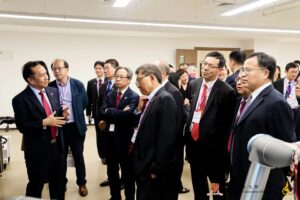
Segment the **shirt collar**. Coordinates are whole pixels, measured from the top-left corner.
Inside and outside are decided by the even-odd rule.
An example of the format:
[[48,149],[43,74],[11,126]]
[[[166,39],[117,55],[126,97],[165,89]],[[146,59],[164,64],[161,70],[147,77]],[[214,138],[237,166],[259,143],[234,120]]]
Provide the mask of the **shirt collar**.
[[148,95],[147,99],[150,101],[151,101],[153,97],[154,97],[158,90],[162,88],[163,87],[161,84],[160,86],[156,88]]
[[120,91],[119,89],[118,92],[122,92],[121,93],[123,96],[124,94],[127,90],[129,87],[127,86],[126,88]]
[[[37,95],[40,95],[40,91],[42,91],[40,90],[30,85],[29,86],[33,92]],[[44,92],[45,92],[45,91],[44,87],[42,90]]]
[[288,80],[285,76],[284,81],[284,82],[287,86],[289,82],[294,83],[294,80]]
[[163,86],[161,87],[164,87],[168,81],[168,79],[167,79],[163,81],[161,85]]
[[203,83],[201,84],[206,84],[208,90],[212,90],[211,89],[215,83],[217,81],[218,77],[216,79],[208,82],[205,81],[205,79],[203,79]]
[[[254,101],[257,96],[266,88],[272,84],[273,83],[269,82],[267,83],[266,83],[258,88],[254,91],[252,92],[251,97],[252,100],[250,101]],[[250,99],[250,96],[249,97]]]
[[68,76],[67,82],[65,84],[57,80],[56,81],[57,85],[61,87],[64,87],[68,85],[70,81],[70,79]]

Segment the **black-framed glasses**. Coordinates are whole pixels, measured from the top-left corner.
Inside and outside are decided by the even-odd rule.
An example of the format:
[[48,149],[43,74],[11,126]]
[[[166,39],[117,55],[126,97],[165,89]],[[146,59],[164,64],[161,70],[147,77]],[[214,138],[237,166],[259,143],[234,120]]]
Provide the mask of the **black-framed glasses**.
[[53,66],[52,71],[61,71],[65,68],[67,67],[54,67]]
[[219,67],[205,61],[203,61],[201,62],[202,66],[201,64],[202,68],[203,66],[207,66],[211,68],[219,68]]
[[142,77],[137,77],[136,82],[136,86],[139,87],[140,85],[140,81],[141,83],[142,79],[150,75],[151,74],[147,74]]
[[113,77],[116,79],[128,79],[130,77],[126,76],[122,76],[116,75]]

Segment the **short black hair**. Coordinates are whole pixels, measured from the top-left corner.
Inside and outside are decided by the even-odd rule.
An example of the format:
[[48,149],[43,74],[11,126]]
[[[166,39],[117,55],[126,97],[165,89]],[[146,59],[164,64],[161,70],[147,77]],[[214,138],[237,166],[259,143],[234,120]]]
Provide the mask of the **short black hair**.
[[32,68],[36,67],[38,65],[42,65],[38,62],[40,61],[29,61],[23,65],[22,70],[23,79],[28,83],[29,83],[27,79],[30,77],[32,77],[34,74],[32,70]]
[[103,69],[104,65],[104,62],[100,61],[96,61],[94,64],[94,68],[98,65],[102,66]]
[[266,54],[262,52],[258,52],[250,55],[247,59],[254,57],[257,57],[258,65],[260,68],[264,68],[268,70],[269,72],[269,74],[268,79],[273,80],[274,75],[276,67],[276,61],[273,57]]
[[144,75],[149,75],[151,74],[155,76],[157,80],[161,85],[162,81],[162,77],[160,69],[155,65],[153,64],[145,64],[141,66],[136,69],[135,73],[136,75],[140,73],[142,73]]
[[49,81],[50,79],[50,75],[48,69],[48,68],[45,62],[41,60],[38,60],[37,62],[44,67],[47,73],[48,79]]
[[299,65],[298,64],[294,62],[291,62],[287,64],[285,68],[286,71],[289,71],[289,69],[294,68],[295,68],[299,69]]
[[106,60],[104,64],[110,63],[111,64],[113,68],[117,68],[119,66],[119,62],[115,59],[110,59]]
[[246,60],[246,55],[243,51],[235,50],[236,51],[232,51],[229,55],[229,59],[232,60],[234,60],[237,64],[242,65],[243,65],[245,60]]
[[298,64],[299,66],[300,64],[300,60],[295,60],[294,63]]
[[223,55],[222,53],[215,51],[211,52],[209,52],[206,56],[205,58],[209,57],[213,57],[219,60],[218,68],[219,66],[219,68],[223,68],[226,64],[226,60]]

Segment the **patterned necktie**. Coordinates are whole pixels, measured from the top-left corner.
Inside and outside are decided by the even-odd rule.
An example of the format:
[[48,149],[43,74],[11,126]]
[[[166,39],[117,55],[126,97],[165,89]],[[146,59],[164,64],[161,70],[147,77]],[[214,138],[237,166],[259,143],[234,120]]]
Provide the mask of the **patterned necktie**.
[[102,83],[102,79],[99,79],[98,82],[98,97],[100,94],[100,90]]
[[107,86],[107,95],[111,90],[111,84],[112,84],[110,80],[109,79]]
[[118,92],[116,98],[116,108],[119,104],[121,99],[122,93],[123,92]]
[[[50,114],[51,116],[51,110],[49,105],[46,99],[43,91],[39,92],[39,93],[41,96],[42,103],[47,116],[47,118]],[[51,126],[50,128],[51,132],[51,138],[54,138],[52,139],[56,138],[56,128]]]
[[[200,101],[200,105],[196,108],[197,112],[200,112],[202,114],[205,108],[206,104],[207,89],[207,85],[205,83],[203,86],[203,89]],[[194,122],[193,125],[192,129],[192,133],[191,135],[194,141],[197,141],[200,137],[201,134],[200,133],[199,124],[200,120],[198,123]]]
[[285,94],[285,98],[287,99],[290,95],[292,87],[291,89],[291,81],[289,81],[288,84]]
[[[237,116],[236,116],[234,125],[237,123],[241,115],[241,114],[243,111],[245,107],[247,100],[245,99],[244,98],[241,102],[239,112],[237,114]],[[228,152],[230,152],[231,148],[232,140],[232,130],[231,132],[228,140],[227,147]]]

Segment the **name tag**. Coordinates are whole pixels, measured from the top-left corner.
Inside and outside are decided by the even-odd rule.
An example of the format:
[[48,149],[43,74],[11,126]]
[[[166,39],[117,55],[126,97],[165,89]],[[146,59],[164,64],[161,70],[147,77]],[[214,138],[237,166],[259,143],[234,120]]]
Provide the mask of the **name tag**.
[[201,112],[197,112],[195,111],[193,115],[192,122],[197,123],[199,123],[201,118]]
[[110,124],[109,130],[110,132],[114,132],[115,130],[115,125],[114,124]]
[[133,135],[131,139],[131,141],[134,145],[137,135],[138,131],[138,128],[135,128],[134,131]]

